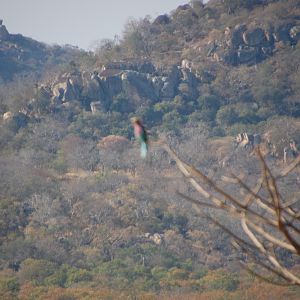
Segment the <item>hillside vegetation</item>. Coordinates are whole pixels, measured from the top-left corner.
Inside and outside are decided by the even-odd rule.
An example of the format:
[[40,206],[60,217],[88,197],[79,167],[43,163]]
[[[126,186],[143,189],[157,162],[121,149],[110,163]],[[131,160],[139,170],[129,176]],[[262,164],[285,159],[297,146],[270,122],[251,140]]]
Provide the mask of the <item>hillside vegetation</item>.
[[[12,35],[0,28],[0,77],[0,112],[3,117],[0,124],[0,299],[189,299],[300,299],[300,289],[269,285],[240,270],[237,260],[246,258],[232,249],[227,233],[199,215],[177,192],[196,197],[176,168],[175,163],[155,141],[162,137],[186,161],[198,167],[210,178],[228,188],[221,179],[229,173],[239,174],[253,187],[260,173],[260,166],[252,150],[257,137],[267,161],[273,171],[281,169],[297,155],[300,144],[300,0],[276,1],[226,1],[212,0],[206,5],[194,0],[154,19],[129,20],[120,38],[100,40],[91,53],[69,46],[49,46],[19,35]],[[145,160],[140,159],[138,145],[134,142],[130,119],[137,115],[151,132],[150,152]],[[299,197],[299,170],[295,169],[279,188],[286,201]],[[279,253],[285,265],[299,274],[298,260],[288,252]],[[207,210],[210,214],[228,227],[236,229],[236,222],[219,213]],[[244,139],[252,136],[254,141]]]

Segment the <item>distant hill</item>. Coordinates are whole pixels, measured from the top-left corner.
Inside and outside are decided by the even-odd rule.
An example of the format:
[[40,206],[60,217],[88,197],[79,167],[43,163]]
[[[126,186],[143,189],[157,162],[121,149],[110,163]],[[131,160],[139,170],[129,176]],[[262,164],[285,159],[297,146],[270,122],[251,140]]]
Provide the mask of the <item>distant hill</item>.
[[51,46],[34,40],[19,34],[11,34],[1,20],[0,31],[0,76],[5,81],[12,80],[14,76],[22,73],[41,74],[45,71],[44,67],[50,68],[56,65],[63,64],[71,60],[80,55],[83,51],[71,46],[61,46],[57,45]]

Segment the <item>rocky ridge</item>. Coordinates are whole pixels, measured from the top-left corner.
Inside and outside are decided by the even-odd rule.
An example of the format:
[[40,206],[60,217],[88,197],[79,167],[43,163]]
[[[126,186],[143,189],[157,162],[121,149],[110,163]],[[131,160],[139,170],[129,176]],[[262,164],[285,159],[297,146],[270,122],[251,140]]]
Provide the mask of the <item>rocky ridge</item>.
[[[53,111],[76,105],[94,113],[108,110],[114,98],[121,94],[124,98],[129,99],[128,107],[133,107],[145,105],[166,99],[171,99],[181,93],[179,90],[184,88],[184,93],[187,93],[195,98],[198,96],[197,86],[200,80],[190,69],[174,66],[164,74],[158,72],[150,62],[144,62],[144,64],[149,66],[149,70],[137,72],[129,63],[121,62],[117,68],[115,65],[113,70],[109,65],[103,66],[101,70],[95,71],[91,73],[76,71],[60,75],[52,82],[48,84],[44,84],[36,86],[36,97],[30,100],[27,106],[21,111],[28,116],[38,112],[34,108],[43,100],[47,102],[48,110]],[[7,112],[3,119],[9,120]]]

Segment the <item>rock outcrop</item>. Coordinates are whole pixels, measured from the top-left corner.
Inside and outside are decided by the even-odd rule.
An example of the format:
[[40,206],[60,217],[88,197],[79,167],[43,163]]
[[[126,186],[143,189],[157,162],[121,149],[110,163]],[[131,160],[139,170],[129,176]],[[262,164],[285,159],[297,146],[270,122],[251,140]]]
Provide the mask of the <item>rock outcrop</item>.
[[292,23],[284,23],[275,27],[269,24],[260,26],[252,23],[250,24],[238,24],[233,28],[227,27],[224,32],[223,39],[211,41],[211,39],[207,47],[207,56],[212,58],[214,60],[232,65],[246,64],[251,65],[256,64],[261,61],[272,55],[277,48],[279,44],[292,45],[297,44],[300,38],[300,25]]
[[181,77],[182,75],[180,71],[177,66],[173,66],[170,71],[167,77],[163,77],[162,79],[164,83],[161,91],[161,94],[163,98],[172,98],[176,95],[176,91]]
[[266,38],[265,33],[263,29],[259,27],[256,28],[248,29],[243,33],[243,40],[246,45],[253,47],[258,46],[262,44]]
[[164,14],[165,15],[160,15],[154,20],[153,24],[156,25],[162,25],[169,24],[171,21],[168,15]]
[[[94,113],[111,109],[112,105],[117,105],[120,110],[122,105],[120,101],[125,100],[127,106],[130,110],[133,108],[154,103],[160,100],[173,100],[175,96],[180,95],[185,96],[190,99],[196,99],[198,96],[198,88],[199,80],[188,63],[183,66],[174,65],[169,69],[162,71],[156,70],[151,62],[143,62],[140,66],[130,63],[120,62],[104,65],[100,71],[96,70],[92,73],[75,71],[61,75],[51,84],[46,89],[41,86],[37,87],[38,92],[43,90],[47,94],[47,98],[51,104],[51,108],[54,112],[56,108],[65,108],[70,107],[72,101],[78,109],[78,105]],[[25,109],[34,110],[32,104]]]
[[122,81],[122,89],[125,93],[127,95],[137,104],[143,102],[143,100],[149,99],[151,101],[156,101],[157,97],[151,84],[151,82],[145,74],[139,73],[135,71],[127,71],[123,73],[121,77]]
[[9,39],[10,35],[7,29],[6,30],[6,26],[2,24],[3,22],[3,20],[0,20],[0,40],[5,41]]
[[240,45],[244,45],[243,34],[247,29],[247,26],[244,24],[238,24],[232,30],[229,28],[226,29],[226,32],[229,37],[229,38],[227,41],[227,43],[231,48],[236,49],[240,47]]
[[5,112],[3,116],[4,125],[11,129],[12,131],[16,132],[21,128],[26,127],[30,119],[27,115],[22,112],[13,113],[11,112]]
[[295,25],[297,26],[293,26],[290,30],[289,34],[293,41],[295,41],[297,43],[299,41],[300,37],[300,25]]
[[91,102],[90,105],[91,111],[93,114],[103,110],[103,105],[101,101],[93,101],[95,102]]
[[283,24],[274,29],[273,36],[276,42],[290,43],[292,40],[292,38],[290,34],[290,31],[293,26],[293,24],[289,23],[285,24]]
[[249,134],[245,132],[243,133],[241,133],[236,136],[235,141],[238,147],[245,148],[249,148],[251,149],[256,146],[260,144],[261,144],[262,140],[260,135],[258,134]]

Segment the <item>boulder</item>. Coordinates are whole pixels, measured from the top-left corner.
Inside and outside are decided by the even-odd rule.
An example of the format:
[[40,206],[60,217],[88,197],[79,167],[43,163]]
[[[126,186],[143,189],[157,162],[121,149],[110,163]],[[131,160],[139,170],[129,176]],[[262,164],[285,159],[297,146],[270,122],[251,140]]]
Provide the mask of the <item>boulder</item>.
[[0,25],[0,40],[4,40],[2,41],[8,40],[10,36],[8,31],[5,26],[6,25]]
[[165,15],[160,15],[154,20],[153,24],[156,25],[162,25],[169,24],[171,21],[167,14],[163,14]]
[[217,43],[215,41],[211,42],[208,46],[207,55],[207,57],[213,56],[213,55],[218,47]]
[[138,66],[137,71],[141,73],[154,74],[156,70],[154,65],[149,61],[143,61],[145,62],[141,62]]
[[21,112],[17,112],[19,113],[11,113],[6,115],[6,117],[5,124],[12,130],[16,132],[21,128],[22,128],[26,127],[29,121],[29,117],[23,113]]
[[291,40],[290,31],[293,26],[292,24],[288,23],[289,24],[285,24],[278,27],[274,30],[273,36],[276,42],[280,42],[287,43],[291,42]]
[[[175,87],[174,83],[170,82],[171,81],[168,81],[164,82],[164,84],[161,93],[162,91],[162,96],[166,98],[172,98],[174,97],[176,93],[175,91]],[[177,90],[177,85],[176,88]]]
[[168,98],[172,98],[176,95],[176,91],[182,74],[178,67],[174,65],[171,69],[170,73],[168,75],[161,91],[163,97]]
[[103,100],[105,95],[104,89],[99,78],[97,77],[92,77],[85,83],[82,92],[82,96],[88,99],[98,101]]
[[262,139],[260,135],[261,134],[249,134],[245,132],[237,135],[235,139],[236,145],[241,148],[249,148],[251,149],[256,146],[261,144],[262,143]]
[[290,36],[294,41],[298,42],[300,38],[300,25],[296,25],[298,26],[293,26],[290,30],[289,32]]
[[180,11],[189,10],[191,9],[191,6],[189,4],[185,4],[183,5],[179,5],[176,10],[176,11]]
[[62,100],[65,102],[74,100],[78,100],[80,99],[80,95],[78,90],[72,84],[69,78],[68,78],[66,82],[66,87],[64,91],[64,95]]
[[74,90],[75,90],[77,94],[80,94],[82,90],[83,86],[83,80],[80,72],[72,72],[74,73],[70,73],[68,77],[71,85],[72,85]]
[[103,87],[103,91],[105,98],[111,98],[116,95],[117,95],[122,92],[123,88],[122,79],[122,73],[119,74],[114,76],[106,77],[108,78],[103,78],[100,83]]
[[93,114],[99,111],[102,111],[103,109],[103,103],[100,101],[92,101],[90,104],[91,111]]
[[265,33],[265,39],[262,44],[263,47],[269,47],[273,48],[274,46],[274,42],[275,42],[273,34],[273,31],[271,30],[266,30]]
[[123,73],[121,78],[122,80],[123,91],[130,97],[131,95],[135,95],[135,100],[140,101],[143,99],[149,99],[153,101],[154,101],[158,100],[151,82],[145,74],[140,73],[133,71],[127,71]]
[[8,111],[9,112],[5,112],[3,115],[3,121],[7,121],[11,119],[13,115],[12,112]]
[[150,78],[153,88],[155,94],[157,98],[160,98],[162,87],[163,89],[164,82],[162,78],[163,77],[157,76],[155,76]]
[[257,61],[257,51],[255,48],[245,47],[246,48],[239,49],[237,52],[237,57],[238,63],[242,64],[247,63],[256,63]]
[[161,245],[163,242],[163,237],[162,235],[158,233],[154,233],[151,237],[150,235],[150,240],[151,240],[157,245]]
[[62,81],[62,82],[55,83],[52,88],[52,92],[54,97],[56,97],[60,100],[62,101],[64,94],[65,88],[66,90],[67,85],[66,81]]
[[268,55],[266,56],[272,55],[275,47],[274,38],[273,39],[269,39],[268,41],[267,37],[262,43],[263,44],[261,44],[256,48],[260,48],[262,51],[262,53]]
[[74,78],[73,81],[68,77],[63,77],[61,80],[53,85],[52,90],[53,96],[64,102],[75,100],[79,100],[81,97],[79,87],[73,85],[72,82],[74,82]]
[[247,29],[246,25],[244,24],[237,24],[234,29],[230,31],[230,38],[229,43],[230,47],[237,49],[240,45],[244,45],[243,34]]
[[[198,97],[198,92],[197,88],[199,81],[193,72],[190,71],[186,69],[182,69],[181,71],[183,76],[182,81],[183,82],[179,84],[178,89],[180,91],[184,94],[185,94],[194,99]],[[186,87],[183,85],[186,84]]]
[[223,53],[222,54],[222,60],[226,63],[230,65],[237,65],[239,62],[237,52],[232,50],[233,49],[231,49]]
[[29,117],[24,114],[25,113],[17,112],[19,113],[14,113],[12,117],[12,119],[16,124],[19,128],[26,127],[29,120]]
[[187,59],[183,59],[181,62],[181,68],[184,69],[191,69],[192,65],[191,61]]
[[243,35],[243,40],[246,45],[251,46],[257,46],[261,44],[262,44],[265,39],[265,33],[263,29],[261,28],[252,28],[254,29],[249,29],[244,32]]
[[294,161],[294,157],[291,151],[288,147],[284,147],[283,152],[283,162],[286,163],[290,163],[293,159]]
[[188,84],[192,86],[197,86],[198,82],[198,80],[195,74],[189,70],[185,69],[182,69],[181,71],[182,75],[181,76],[183,81],[190,83]]
[[271,56],[273,53],[273,47],[262,47],[261,49],[262,53],[266,56]]

